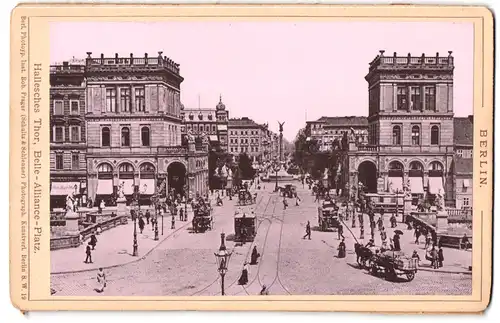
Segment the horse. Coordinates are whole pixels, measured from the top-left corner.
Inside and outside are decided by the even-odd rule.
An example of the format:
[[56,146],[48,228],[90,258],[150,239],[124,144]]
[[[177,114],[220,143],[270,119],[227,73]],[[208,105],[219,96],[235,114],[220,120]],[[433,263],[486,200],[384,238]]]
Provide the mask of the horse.
[[354,246],[355,252],[357,257],[356,259],[358,264],[363,267],[366,267],[366,262],[373,256],[373,252],[368,248],[359,243],[355,243]]

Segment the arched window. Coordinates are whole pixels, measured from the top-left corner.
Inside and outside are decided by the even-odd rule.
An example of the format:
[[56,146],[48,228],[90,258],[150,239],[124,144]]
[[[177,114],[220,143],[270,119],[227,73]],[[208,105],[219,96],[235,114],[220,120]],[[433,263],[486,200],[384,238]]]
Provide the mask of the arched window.
[[103,127],[101,130],[101,143],[103,147],[109,147],[110,145],[110,131],[109,127]]
[[439,127],[436,125],[435,125],[431,127],[431,145],[439,145]]
[[98,166],[97,170],[99,174],[102,173],[111,173],[113,172],[113,168],[110,164],[106,163],[103,163]]
[[393,145],[401,145],[401,127],[399,126],[395,126],[394,125],[392,134],[393,136]]
[[142,146],[150,146],[150,131],[148,127],[142,127],[141,130],[141,140]]
[[412,141],[412,145],[420,145],[420,127],[416,125],[414,126],[412,126],[411,135]]
[[127,127],[123,127],[121,131],[121,145],[124,146],[130,146],[130,129]]
[[443,170],[443,166],[440,162],[436,161],[433,161],[430,165],[429,170],[437,171],[441,171]]

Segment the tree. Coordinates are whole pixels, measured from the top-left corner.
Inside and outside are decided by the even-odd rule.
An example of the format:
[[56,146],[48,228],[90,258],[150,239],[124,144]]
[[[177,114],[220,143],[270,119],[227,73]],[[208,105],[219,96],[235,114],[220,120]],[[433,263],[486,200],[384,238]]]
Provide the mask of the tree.
[[252,179],[255,175],[256,171],[252,168],[252,163],[249,157],[246,153],[242,153],[239,155],[238,166],[239,171],[238,173],[238,177],[243,180]]

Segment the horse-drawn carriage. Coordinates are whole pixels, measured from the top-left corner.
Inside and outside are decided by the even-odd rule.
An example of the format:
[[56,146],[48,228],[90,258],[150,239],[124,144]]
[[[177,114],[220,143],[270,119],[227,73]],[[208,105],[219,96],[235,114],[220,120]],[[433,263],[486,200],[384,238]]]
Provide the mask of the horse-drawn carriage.
[[405,275],[408,281],[412,281],[414,278],[417,271],[418,263],[418,259],[410,257],[400,251],[386,251],[379,253],[375,253],[372,257],[370,264],[370,271],[373,275],[377,275],[379,272],[383,272],[386,280],[395,280],[396,277]]
[[386,280],[395,280],[396,277],[405,275],[409,282],[413,280],[418,269],[418,259],[410,257],[401,251],[378,251],[376,247],[369,248],[357,243],[356,242],[355,249],[357,257],[357,261],[361,268],[368,269],[372,275],[378,275],[380,272],[384,274]]
[[286,184],[281,190],[282,196],[285,197],[292,198],[295,196],[296,192],[296,186],[291,184]]
[[246,242],[250,242],[254,241],[256,233],[256,216],[253,214],[239,213],[234,215],[234,228],[235,232],[234,241],[236,242],[240,242],[243,244]]
[[322,205],[318,209],[318,224],[321,231],[326,231],[330,228],[334,228],[338,229],[341,225],[339,217],[339,208],[335,205],[333,201],[324,201]]
[[240,189],[238,192],[238,205],[246,205],[255,204],[256,202],[257,193],[252,194],[248,189]]
[[207,230],[213,230],[213,223],[212,208],[208,202],[207,204],[205,200],[204,203],[196,203],[193,207],[193,211],[194,215],[192,221],[192,228],[195,233],[201,232],[205,232]]

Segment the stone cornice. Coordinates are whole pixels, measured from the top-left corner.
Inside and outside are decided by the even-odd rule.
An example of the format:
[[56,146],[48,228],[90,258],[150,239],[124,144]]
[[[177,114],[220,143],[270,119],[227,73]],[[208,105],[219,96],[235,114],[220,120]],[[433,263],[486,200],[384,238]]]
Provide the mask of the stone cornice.
[[437,112],[433,113],[425,112],[383,112],[367,117],[370,122],[378,120],[433,120],[438,119],[443,120],[453,120],[454,117],[452,112],[445,113]]
[[178,123],[181,127],[181,119],[170,115],[160,114],[131,114],[101,115],[87,114],[86,119],[90,122],[94,121],[112,122],[121,122],[119,121],[127,122],[138,121],[136,122],[145,121],[170,121]]

